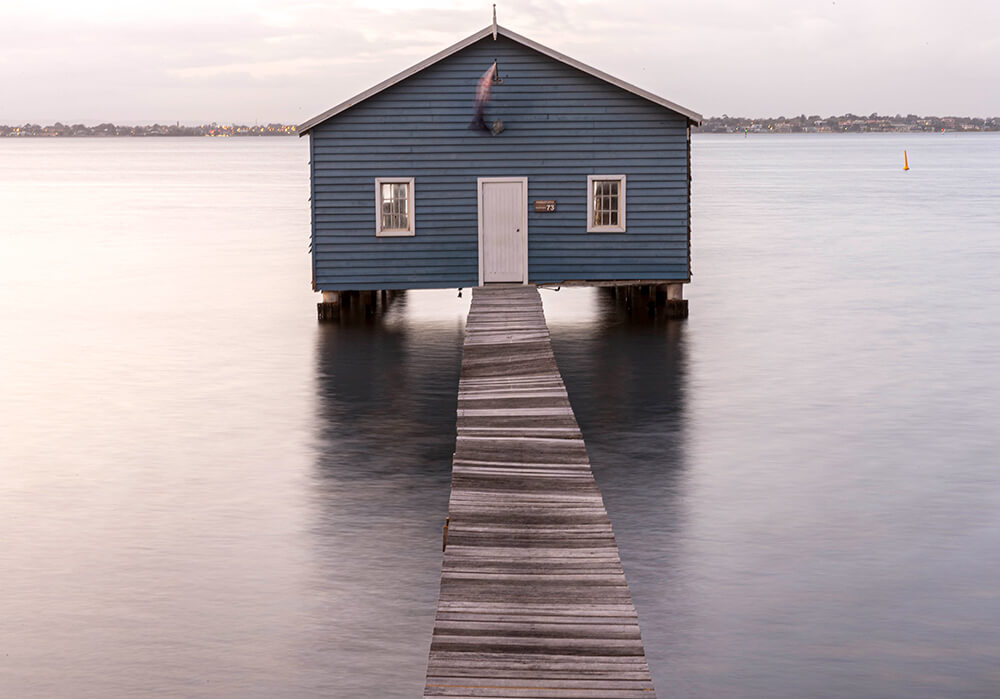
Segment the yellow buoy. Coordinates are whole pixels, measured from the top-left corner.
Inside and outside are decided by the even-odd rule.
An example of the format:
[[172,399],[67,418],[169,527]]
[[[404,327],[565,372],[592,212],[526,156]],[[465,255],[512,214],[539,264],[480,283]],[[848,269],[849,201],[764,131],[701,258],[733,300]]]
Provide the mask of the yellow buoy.
[[905,149],[904,151],[904,166],[903,171],[907,171],[910,169],[908,165],[907,153]]

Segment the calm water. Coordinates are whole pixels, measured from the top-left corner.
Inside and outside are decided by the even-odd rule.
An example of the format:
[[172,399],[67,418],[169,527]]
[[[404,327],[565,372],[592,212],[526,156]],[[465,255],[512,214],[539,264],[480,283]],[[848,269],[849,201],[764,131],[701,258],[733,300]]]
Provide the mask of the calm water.
[[[410,293],[374,325],[318,326],[309,284],[307,146],[300,140],[130,140],[0,141],[0,697],[414,697],[420,695],[436,601],[466,292]],[[602,295],[586,290],[542,291],[559,360],[616,530],[659,693],[678,697],[996,697],[1000,691],[1000,140],[996,135],[730,137],[695,138],[694,280],[689,321],[651,323],[628,318]],[[900,171],[905,147],[913,170]]]

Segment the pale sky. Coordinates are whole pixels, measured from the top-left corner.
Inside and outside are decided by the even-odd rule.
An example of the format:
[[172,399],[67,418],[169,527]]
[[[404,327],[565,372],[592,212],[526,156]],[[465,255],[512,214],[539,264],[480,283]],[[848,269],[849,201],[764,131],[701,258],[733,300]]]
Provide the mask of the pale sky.
[[[99,123],[301,122],[490,24],[492,3],[455,0],[384,0],[374,3],[339,0],[234,0],[150,2],[103,0],[50,0],[40,3],[0,0],[0,123]],[[705,115],[790,116],[798,114],[887,113],[980,116],[1000,116],[1000,3],[995,0],[708,0],[661,3],[650,0],[500,0],[498,23],[534,40]]]

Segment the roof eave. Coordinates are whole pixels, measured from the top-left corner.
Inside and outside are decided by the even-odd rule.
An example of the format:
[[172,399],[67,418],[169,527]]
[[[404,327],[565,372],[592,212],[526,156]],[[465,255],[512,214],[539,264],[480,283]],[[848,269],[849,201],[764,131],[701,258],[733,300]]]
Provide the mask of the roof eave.
[[[315,127],[342,112],[398,83],[432,65],[493,34],[494,28],[490,25],[466,38],[318,115],[295,127],[300,138]],[[496,31],[498,35],[503,36],[606,82],[617,86],[640,97],[684,116],[694,125],[700,125],[703,119],[702,115],[594,68],[498,25]]]

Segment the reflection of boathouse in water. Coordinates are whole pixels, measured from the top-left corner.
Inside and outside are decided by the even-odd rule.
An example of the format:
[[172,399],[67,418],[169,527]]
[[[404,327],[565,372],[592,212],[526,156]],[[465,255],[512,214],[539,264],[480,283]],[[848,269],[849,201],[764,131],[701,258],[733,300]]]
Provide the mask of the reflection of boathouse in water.
[[581,63],[495,24],[302,124],[298,132],[310,134],[313,286],[324,294],[319,315],[326,318],[355,297],[368,304],[378,290],[474,287],[492,283],[619,286],[642,291],[666,306],[669,315],[687,315],[681,286],[690,281],[690,129],[702,116]]
[[[415,678],[429,665],[423,640],[436,616],[442,519],[449,510],[448,493],[455,447],[456,395],[465,325],[451,317],[423,318],[411,306],[426,300],[402,295],[368,320],[347,313],[341,322],[318,326],[315,360],[317,411],[314,481],[320,493],[314,532],[320,567],[343,594],[323,609],[343,631],[332,659],[341,694],[368,697],[371,679],[353,672],[377,654],[388,658],[395,678]],[[627,313],[611,294],[564,289],[558,297],[573,296],[572,307],[588,309],[586,314],[551,322],[551,337],[598,478],[626,560],[635,596],[644,618],[643,641],[652,652],[648,662],[670,668],[664,653],[685,636],[672,625],[675,586],[683,586],[673,561],[680,553],[677,533],[686,526],[684,514],[688,377],[684,322]],[[543,576],[550,573],[544,562],[535,561],[530,570]],[[633,666],[626,684],[641,684]],[[345,574],[344,560],[360,561]],[[615,680],[615,673],[605,669],[604,680]],[[568,665],[582,658],[575,655],[564,658]],[[612,696],[606,686],[595,696]],[[592,668],[580,680],[594,680]],[[451,511],[453,528],[462,523]],[[532,600],[524,595],[513,606]]]

